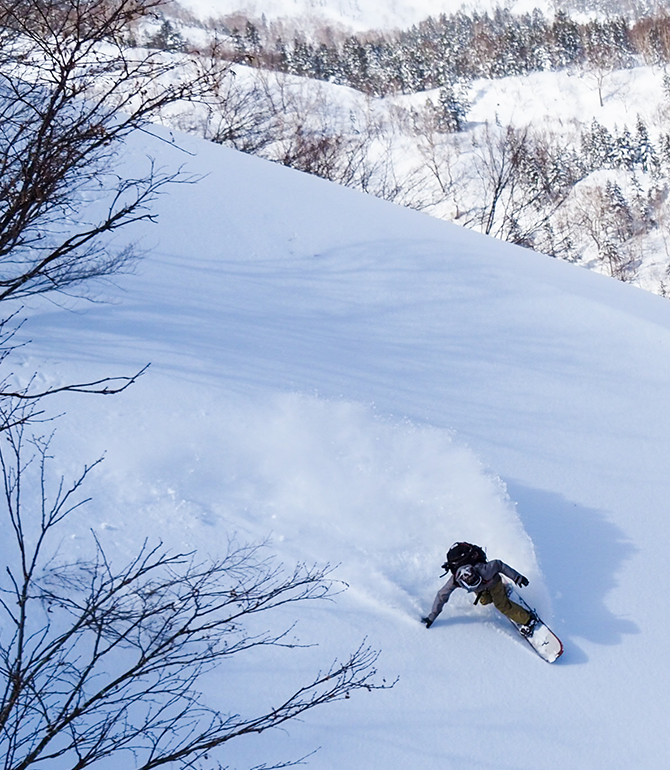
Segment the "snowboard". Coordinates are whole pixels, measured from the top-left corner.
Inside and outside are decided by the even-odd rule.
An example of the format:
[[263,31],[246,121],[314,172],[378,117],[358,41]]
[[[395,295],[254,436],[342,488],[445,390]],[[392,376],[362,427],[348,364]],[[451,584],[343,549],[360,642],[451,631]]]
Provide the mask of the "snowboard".
[[[561,641],[543,621],[539,619],[534,628],[532,635],[527,637],[521,634],[519,625],[512,620],[508,621],[515,627],[519,634],[535,651],[542,659],[549,663],[555,662],[563,653],[563,646]],[[507,585],[507,592],[511,600],[522,606],[529,611],[535,612],[517,592],[512,585]]]

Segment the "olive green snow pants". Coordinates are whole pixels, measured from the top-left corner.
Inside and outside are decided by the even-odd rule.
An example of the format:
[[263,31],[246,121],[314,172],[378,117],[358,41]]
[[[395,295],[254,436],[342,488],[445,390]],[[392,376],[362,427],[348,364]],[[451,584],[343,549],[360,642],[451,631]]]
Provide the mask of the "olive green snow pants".
[[526,609],[509,599],[502,580],[498,579],[492,587],[478,594],[479,603],[486,605],[493,603],[496,609],[516,623],[524,625],[529,622],[531,615]]

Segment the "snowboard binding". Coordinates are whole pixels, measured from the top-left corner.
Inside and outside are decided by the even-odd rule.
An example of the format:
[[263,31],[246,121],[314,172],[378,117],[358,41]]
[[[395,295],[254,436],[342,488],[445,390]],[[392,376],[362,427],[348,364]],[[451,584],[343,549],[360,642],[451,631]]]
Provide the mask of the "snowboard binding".
[[529,620],[527,624],[518,626],[519,631],[521,635],[528,639],[533,635],[535,628],[539,622],[539,618],[535,612],[533,611]]

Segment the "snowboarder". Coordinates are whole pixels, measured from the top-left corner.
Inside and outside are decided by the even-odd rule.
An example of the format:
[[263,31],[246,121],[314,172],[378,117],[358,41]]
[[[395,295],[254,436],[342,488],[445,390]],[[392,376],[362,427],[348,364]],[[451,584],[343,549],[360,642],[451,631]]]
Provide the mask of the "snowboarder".
[[430,614],[421,620],[429,629],[455,589],[459,587],[476,594],[475,604],[480,603],[484,605],[492,603],[503,614],[519,626],[519,630],[526,636],[532,635],[534,627],[538,620],[536,615],[510,599],[501,575],[507,577],[520,587],[526,587],[529,583],[527,578],[499,559],[487,561],[483,550],[478,546],[466,543],[457,543],[449,551],[443,568],[452,573],[444,586],[438,591]]

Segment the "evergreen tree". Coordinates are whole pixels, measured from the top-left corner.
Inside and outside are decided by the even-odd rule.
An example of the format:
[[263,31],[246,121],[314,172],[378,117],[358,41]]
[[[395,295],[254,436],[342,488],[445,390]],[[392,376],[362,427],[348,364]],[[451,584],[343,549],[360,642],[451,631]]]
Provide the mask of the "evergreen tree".
[[612,182],[608,180],[605,189],[605,197],[607,204],[607,233],[612,242],[617,243],[623,243],[633,235],[634,229],[634,218],[629,204],[619,186],[616,182]]
[[551,30],[552,38],[552,58],[554,67],[558,69],[580,63],[583,59],[583,47],[581,31],[578,23],[569,17],[567,13],[561,10],[556,15]]
[[638,114],[636,128],[636,156],[644,172],[649,173],[655,173],[658,171],[659,163],[655,150],[649,138],[648,130],[642,119]]
[[149,38],[146,44],[148,48],[152,48],[172,52],[176,52],[183,51],[185,47],[185,42],[179,30],[168,20],[164,20],[157,33]]
[[260,54],[263,50],[263,46],[258,28],[250,21],[247,21],[244,35],[245,47],[248,52],[255,54]]
[[615,162],[615,141],[608,129],[594,119],[589,130],[584,133],[582,137],[582,151],[587,168],[591,171],[612,167]]
[[[554,70],[573,66],[588,67],[604,76],[613,69],[630,66],[636,55],[664,63],[670,61],[670,35],[665,17],[659,16],[640,18],[633,26],[624,16],[613,16],[607,20],[575,21],[564,11],[558,11],[550,23],[538,8],[529,14],[517,15],[499,6],[492,14],[460,11],[454,14],[431,17],[406,30],[362,38],[353,34],[345,39],[331,31],[327,43],[309,44],[304,40],[294,41],[290,51],[280,50],[268,40],[269,28],[264,20],[259,26],[247,20],[244,32],[235,29],[230,35],[233,45],[232,60],[245,60],[250,54],[264,66],[345,84],[372,94],[383,95],[393,91],[407,93],[446,86],[456,79],[521,75],[534,71]],[[165,41],[165,29],[160,34]]]
[[465,100],[460,100],[456,94],[453,86],[449,85],[440,89],[438,97],[437,105],[433,105],[431,100],[427,100],[427,105],[433,112],[435,123],[435,129],[441,133],[450,133],[462,131],[469,106]]
[[314,63],[315,59],[312,46],[301,38],[294,38],[292,50],[289,55],[289,72],[300,76],[311,77],[315,76],[315,68]]
[[290,71],[290,56],[282,37],[277,37],[274,46],[274,61],[276,62],[275,66],[278,71],[286,73]]
[[246,44],[239,30],[234,27],[229,33],[229,37],[232,44],[234,53],[233,60],[236,61],[244,61],[246,57]]
[[666,174],[670,173],[670,134],[666,133],[662,135],[660,142],[660,162],[666,169]]
[[368,69],[365,49],[356,36],[350,36],[344,43],[342,49],[342,65],[346,80],[349,85],[360,90],[365,91],[365,84],[367,80]]
[[613,157],[614,161],[614,167],[631,171],[640,160],[637,146],[628,128],[625,125],[623,131],[616,137]]

